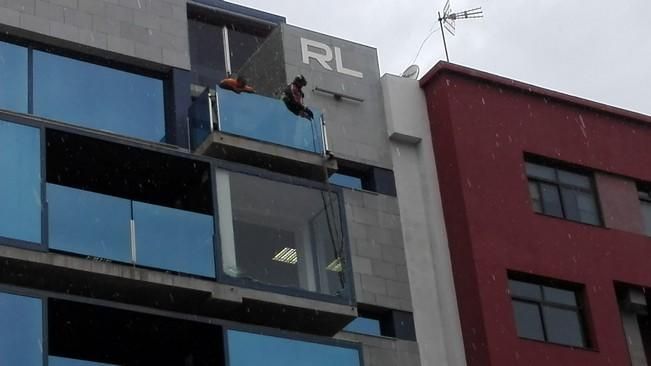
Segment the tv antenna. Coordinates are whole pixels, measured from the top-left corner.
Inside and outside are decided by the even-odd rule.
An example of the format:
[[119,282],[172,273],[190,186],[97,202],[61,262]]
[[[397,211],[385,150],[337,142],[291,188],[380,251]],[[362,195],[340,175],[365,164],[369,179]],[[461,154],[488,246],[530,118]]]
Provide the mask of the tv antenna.
[[449,57],[446,42],[444,29],[448,31],[451,35],[455,36],[455,21],[461,19],[472,19],[483,18],[483,12],[481,7],[474,8],[467,10],[459,12],[453,13],[451,9],[450,0],[447,0],[444,6],[443,11],[443,15],[441,15],[441,12],[438,12],[438,20],[440,24],[443,41],[446,57],[447,62],[449,62]]

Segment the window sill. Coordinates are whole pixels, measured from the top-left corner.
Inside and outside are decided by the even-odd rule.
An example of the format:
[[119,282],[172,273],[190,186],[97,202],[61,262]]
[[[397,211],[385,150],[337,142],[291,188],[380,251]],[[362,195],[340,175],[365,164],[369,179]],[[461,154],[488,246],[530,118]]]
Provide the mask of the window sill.
[[597,348],[576,346],[569,345],[558,343],[527,338],[518,336],[519,340],[530,342],[558,347],[566,348],[566,349],[583,351],[597,353],[600,351]]

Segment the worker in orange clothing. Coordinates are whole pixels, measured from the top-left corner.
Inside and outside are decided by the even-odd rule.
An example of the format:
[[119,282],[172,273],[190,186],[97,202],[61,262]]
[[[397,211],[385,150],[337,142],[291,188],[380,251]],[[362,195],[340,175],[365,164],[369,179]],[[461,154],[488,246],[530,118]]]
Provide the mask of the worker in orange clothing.
[[282,99],[290,111],[298,116],[305,118],[313,121],[314,115],[312,111],[304,105],[304,94],[302,90],[307,84],[306,78],[302,75],[298,75],[291,83],[287,85],[283,93]]
[[223,80],[219,84],[220,88],[230,90],[238,94],[243,93],[241,92],[248,93],[255,93],[255,89],[247,84],[246,79],[238,75],[237,79],[230,77]]

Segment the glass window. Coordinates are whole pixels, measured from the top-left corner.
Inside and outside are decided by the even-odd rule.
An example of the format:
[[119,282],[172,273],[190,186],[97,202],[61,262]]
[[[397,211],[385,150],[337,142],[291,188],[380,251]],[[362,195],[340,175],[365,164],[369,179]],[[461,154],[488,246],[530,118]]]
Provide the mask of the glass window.
[[4,237],[37,243],[41,243],[41,150],[40,130],[32,127],[0,121],[0,171],[3,172],[0,182],[0,237]]
[[194,19],[188,19],[188,24],[190,51],[190,56],[193,79],[194,83],[208,87],[215,88],[222,79],[226,77],[226,72],[224,56],[224,47],[222,35],[222,27],[204,22]]
[[596,194],[590,177],[587,175],[527,162],[525,166],[529,182],[529,190],[533,211],[548,215],[600,226],[601,221],[596,200]]
[[513,305],[514,313],[516,324],[517,332],[520,337],[531,339],[544,341],[545,339],[540,313],[539,304],[513,300]]
[[651,194],[647,191],[639,191],[639,194],[644,228],[646,235],[651,236]]
[[125,199],[48,183],[47,187],[49,238],[49,248],[127,263],[132,261],[130,236],[131,202]]
[[336,173],[329,177],[329,182],[332,184],[355,189],[362,189],[362,180],[361,178],[343,174],[339,173]]
[[42,303],[40,299],[36,298],[21,296],[5,293],[0,293],[0,365],[38,366],[43,365],[43,316]]
[[5,109],[24,113],[28,113],[28,65],[27,48],[4,42],[0,42],[0,87],[0,109]]
[[33,51],[33,108],[36,115],[90,128],[102,130],[156,142],[165,141],[165,117],[163,84],[161,80],[39,51]]
[[237,73],[240,69],[248,60],[251,55],[253,55],[260,46],[264,40],[264,38],[254,36],[254,35],[233,29],[235,28],[230,26],[228,30],[231,67],[233,72]]
[[588,343],[584,332],[583,317],[583,310],[577,300],[577,292],[569,289],[543,285],[536,283],[513,280],[509,280],[509,284],[512,300],[515,321],[518,335],[523,338],[538,340],[577,347],[587,347]]
[[246,366],[255,365],[278,366],[294,365],[301,366],[360,366],[360,360],[359,350],[351,348],[296,340],[237,331],[227,330],[229,366]]
[[217,191],[223,266],[224,272],[229,276],[247,279],[255,282],[291,288],[296,288],[333,295],[343,296],[346,288],[346,267],[344,239],[338,198],[336,194],[315,189],[264,179],[259,177],[217,170]]
[[382,335],[381,332],[380,320],[363,317],[358,317],[348,324],[344,329],[345,331],[378,336]]
[[141,265],[210,277],[215,277],[213,234],[214,230],[213,217],[208,215],[138,202],[133,202],[133,218],[135,223],[136,262]]

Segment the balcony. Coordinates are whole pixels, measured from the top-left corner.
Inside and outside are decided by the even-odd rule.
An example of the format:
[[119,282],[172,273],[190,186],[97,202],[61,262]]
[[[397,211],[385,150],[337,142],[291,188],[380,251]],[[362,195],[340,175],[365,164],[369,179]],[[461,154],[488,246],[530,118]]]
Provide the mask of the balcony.
[[257,166],[276,171],[321,180],[325,179],[324,166],[327,172],[336,170],[336,161],[328,158],[327,149],[327,142],[324,116],[317,109],[311,108],[316,116],[312,121],[295,115],[289,111],[280,99],[253,94],[237,94],[231,91],[218,88],[211,94],[207,90],[195,101],[190,111],[190,125],[191,147],[196,153]]

